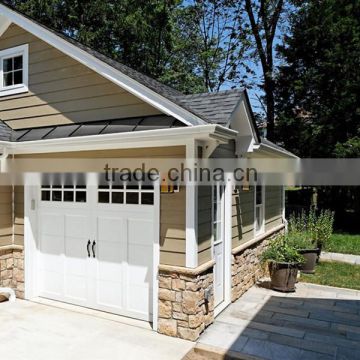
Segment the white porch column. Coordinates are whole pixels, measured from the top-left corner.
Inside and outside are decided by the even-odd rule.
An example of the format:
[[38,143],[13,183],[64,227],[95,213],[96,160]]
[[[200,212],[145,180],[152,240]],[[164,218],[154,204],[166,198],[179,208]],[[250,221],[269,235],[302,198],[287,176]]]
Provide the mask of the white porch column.
[[194,182],[195,169],[198,156],[197,145],[197,141],[193,139],[186,144],[186,158],[185,167],[191,169],[191,175],[187,170],[185,179],[186,185],[186,267],[193,268],[198,267],[198,245],[197,241],[198,209],[197,202],[198,204],[198,193],[195,180]]

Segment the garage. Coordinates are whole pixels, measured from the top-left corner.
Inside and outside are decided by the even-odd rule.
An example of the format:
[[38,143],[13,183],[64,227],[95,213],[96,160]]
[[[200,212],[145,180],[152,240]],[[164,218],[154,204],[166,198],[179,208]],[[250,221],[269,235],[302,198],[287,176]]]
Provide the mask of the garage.
[[38,296],[152,322],[153,307],[154,271],[155,264],[154,257],[158,240],[158,195],[156,187],[152,184],[133,183],[109,184],[94,186],[89,186],[78,180],[71,181],[48,181],[38,188],[37,233],[37,259],[36,263],[37,289]]

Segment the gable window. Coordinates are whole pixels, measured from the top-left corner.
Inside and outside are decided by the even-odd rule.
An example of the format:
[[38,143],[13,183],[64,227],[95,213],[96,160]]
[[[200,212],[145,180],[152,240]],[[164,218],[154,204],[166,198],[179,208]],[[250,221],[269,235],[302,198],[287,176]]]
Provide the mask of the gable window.
[[28,45],[22,45],[13,48],[2,50],[0,52],[0,96],[4,96],[16,94],[26,92],[28,91]]

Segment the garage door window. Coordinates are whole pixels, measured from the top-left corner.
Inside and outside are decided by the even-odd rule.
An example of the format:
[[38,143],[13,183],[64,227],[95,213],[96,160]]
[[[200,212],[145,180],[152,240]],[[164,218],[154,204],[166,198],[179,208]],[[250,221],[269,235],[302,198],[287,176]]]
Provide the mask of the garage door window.
[[41,200],[47,202],[65,202],[70,203],[68,202],[85,203],[87,200],[87,195],[86,186],[82,185],[73,186],[69,185],[43,185],[41,188]]
[[150,184],[134,183],[125,183],[120,185],[100,185],[98,188],[98,202],[105,204],[121,204],[144,205],[154,205],[154,186]]

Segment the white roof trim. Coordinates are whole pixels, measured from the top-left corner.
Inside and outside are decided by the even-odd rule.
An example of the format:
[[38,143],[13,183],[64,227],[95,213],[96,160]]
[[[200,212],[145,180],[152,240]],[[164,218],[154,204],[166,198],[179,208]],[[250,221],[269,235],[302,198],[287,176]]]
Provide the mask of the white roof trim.
[[254,151],[262,151],[268,153],[277,154],[278,156],[290,158],[294,158],[298,159],[299,157],[285,150],[278,149],[277,147],[274,147],[268,144],[260,143],[261,144],[257,145],[254,147]]
[[9,19],[2,15],[0,15],[0,36],[6,31],[11,24],[11,21]]
[[72,58],[98,73],[102,76],[131,93],[162,112],[179,120],[189,126],[205,124],[207,123],[197,116],[186,110],[133,79],[81,49],[27,18],[10,9],[0,3],[0,16],[7,19],[10,25],[11,22],[16,24],[32,34],[56,48]]
[[22,142],[10,142],[0,141],[0,147],[3,147],[4,153],[9,154],[43,153],[56,152],[63,152],[87,150],[99,150],[129,148],[135,148],[184,145],[192,138],[206,140],[210,138],[215,140],[226,141],[236,138],[237,132],[218,125],[201,125],[194,127],[186,127],[133,132],[75,137],[57,139],[41,140]]

